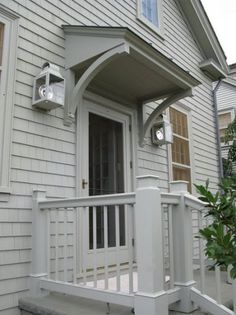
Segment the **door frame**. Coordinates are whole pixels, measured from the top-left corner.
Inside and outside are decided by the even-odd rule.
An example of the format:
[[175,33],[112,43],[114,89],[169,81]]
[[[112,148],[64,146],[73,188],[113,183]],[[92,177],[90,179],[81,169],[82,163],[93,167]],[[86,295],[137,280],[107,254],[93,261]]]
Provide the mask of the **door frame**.
[[[136,107],[126,106],[90,92],[86,92],[84,97],[81,103],[77,109],[77,131],[76,178],[76,195],[80,197],[84,196],[88,196],[88,189],[82,189],[82,181],[84,174],[84,170],[82,166],[87,164],[87,180],[89,180],[88,175],[88,140],[85,144],[85,139],[88,139],[88,120],[84,122],[84,112],[90,112],[122,123],[126,130],[126,135],[123,136],[124,142],[124,176],[125,192],[131,192],[136,190],[137,162],[137,140],[137,120]],[[82,244],[83,240],[80,236],[77,249],[78,257],[77,261],[79,262],[78,271],[81,275],[82,267]],[[78,224],[77,235],[79,236],[82,229],[81,222],[83,221],[78,217],[80,223]],[[81,154],[85,149],[87,153],[87,160],[85,163],[82,159],[86,158]],[[132,168],[130,168],[130,163],[132,160]],[[129,148],[129,151],[127,155],[127,148]]]
[[[132,161],[132,169],[130,169],[130,177],[128,180],[127,186],[125,188],[126,192],[132,192],[136,190],[137,163],[137,113],[136,108],[126,106],[90,92],[86,92],[82,102],[77,110],[77,120],[76,122],[77,126],[76,139],[77,137],[76,164],[76,196],[82,197],[84,192],[81,186],[83,175],[81,171],[81,153],[85,148],[85,144],[88,153],[88,143],[84,144],[85,135],[86,131],[82,120],[83,118],[83,108],[89,104],[89,109],[94,113],[114,120],[120,121],[119,119],[115,119],[106,115],[105,111],[109,111],[116,112],[119,116],[119,113],[124,115],[129,116],[130,123],[131,127],[129,139],[130,145],[130,161]],[[100,113],[99,108],[103,110]],[[125,143],[124,148],[125,150]]]

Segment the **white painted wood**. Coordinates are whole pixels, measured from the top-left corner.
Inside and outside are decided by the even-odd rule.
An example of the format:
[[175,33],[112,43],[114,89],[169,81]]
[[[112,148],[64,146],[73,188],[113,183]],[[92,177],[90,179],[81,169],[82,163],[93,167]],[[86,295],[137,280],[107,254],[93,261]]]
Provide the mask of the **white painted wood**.
[[120,305],[128,306],[133,307],[134,305],[134,296],[129,294],[120,293],[112,291],[113,292],[106,290],[106,291],[94,288],[87,288],[83,286],[80,285],[68,284],[62,282],[44,279],[43,278],[40,282],[40,287],[46,290],[48,290],[56,292],[68,294],[70,295],[82,297],[94,300],[103,301],[107,303],[114,303]]
[[134,229],[134,205],[131,205],[127,206],[128,213],[127,215],[128,225],[127,234],[129,250],[129,258],[128,262],[129,268],[128,275],[129,273],[129,292],[131,295],[134,291],[134,281],[133,277],[134,269],[134,264],[135,256],[134,251],[135,243],[134,245],[135,240]]
[[233,302],[234,310],[236,310],[236,280],[234,280],[232,281],[233,289]]
[[39,205],[40,209],[53,209],[59,207],[63,208],[84,207],[95,206],[93,207],[101,206],[116,205],[118,204],[122,205],[127,204],[134,204],[135,202],[135,193],[123,193],[121,194],[117,194],[103,195],[86,197],[72,198],[51,200],[39,201]]
[[59,249],[59,244],[58,246],[59,237],[58,232],[59,232],[58,228],[59,212],[60,211],[59,209],[55,209],[55,280],[59,280],[59,269],[58,271],[59,267],[58,265],[59,255],[58,253]]
[[[55,6],[55,0],[29,1],[23,1],[13,0],[4,2],[4,8],[19,16],[18,48],[11,50],[17,57],[16,67],[12,66],[16,72],[14,100],[7,108],[10,112],[14,103],[12,142],[11,147],[12,156],[11,169],[3,169],[11,174],[11,196],[8,202],[0,202],[0,223],[18,223],[21,228],[20,236],[16,230],[12,230],[0,240],[2,251],[0,258],[1,266],[1,279],[23,279],[28,276],[30,271],[31,233],[24,223],[31,224],[31,213],[32,203],[31,194],[33,188],[46,189],[49,199],[64,198],[73,198],[80,195],[75,187],[79,180],[75,178],[75,165],[80,168],[80,154],[84,148],[84,143],[75,155],[75,126],[67,127],[63,125],[63,110],[57,110],[47,113],[32,110],[31,103],[33,77],[39,72],[42,65],[46,60],[58,64],[64,72],[64,35],[61,28],[62,24],[123,26],[128,27],[137,34],[181,67],[190,72],[203,83],[195,92],[195,96],[180,103],[189,107],[192,112],[192,119],[193,139],[196,183],[204,183],[206,179],[210,179],[210,189],[216,189],[218,181],[217,172],[216,148],[211,96],[211,82],[200,72],[198,64],[202,61],[203,56],[192,36],[191,32],[176,4],[173,0],[163,0],[163,19],[164,41],[149,28],[136,19],[136,1],[110,1],[77,0],[67,1],[66,5]],[[133,158],[137,156],[137,163],[134,167],[132,176],[149,174],[160,176],[160,187],[163,191],[168,192],[168,171],[166,147],[154,148],[148,138],[147,144],[144,149],[139,148],[136,141],[132,144],[134,148]],[[17,295],[21,296],[27,288],[21,286],[16,292],[9,291],[8,296],[1,296],[2,308],[10,307],[10,311],[17,306]],[[134,113],[132,126],[134,135],[137,139],[136,117]],[[144,112],[145,117],[149,115],[148,105]],[[136,109],[125,107],[135,113]],[[93,95],[94,99],[99,99],[98,95]],[[125,105],[116,108],[124,109]],[[5,162],[10,163],[7,156]],[[9,87],[12,91],[12,83]]]
[[78,235],[77,230],[78,214],[78,210],[77,208],[73,208],[73,283],[76,284],[77,282],[77,269],[78,263],[77,265],[78,257],[77,251],[78,247]]
[[[204,243],[202,238],[199,238],[199,247],[200,265],[200,290],[202,294],[205,294],[205,260],[204,247]],[[203,219],[203,215],[201,211],[198,214],[198,226],[199,230],[203,228],[203,224],[202,223]]]
[[64,282],[67,282],[68,277],[67,272],[68,269],[67,254],[68,256],[67,251],[68,244],[67,241],[67,228],[68,230],[67,221],[67,213],[66,209],[62,210],[64,211],[64,218],[63,222],[64,228],[64,244],[63,248],[64,262]]
[[116,259],[117,277],[117,290],[119,293],[120,289],[120,219],[119,206],[115,206],[115,220],[116,238]]
[[220,268],[219,266],[215,266],[215,270],[216,286],[216,300],[218,304],[222,304],[221,286],[221,277]]
[[39,210],[38,203],[39,199],[46,199],[46,191],[35,191],[33,193],[32,226],[34,232],[32,236],[32,245],[33,243],[32,252],[32,263],[31,286],[31,291],[32,295],[37,296],[43,295],[46,293],[41,292],[38,284],[38,280],[42,277],[46,277],[47,275],[47,244],[48,240],[47,237],[47,225],[46,218],[47,220],[46,212]]
[[88,207],[83,207],[82,210],[83,226],[82,235],[82,239],[83,245],[82,250],[83,272],[83,284],[86,285],[87,281],[87,261],[88,243],[88,232],[87,234],[88,228]]
[[2,55],[0,75],[0,101],[1,105],[0,114],[0,138],[2,139],[0,145],[0,189],[1,201],[8,201],[8,196],[11,192],[10,185],[10,173],[11,151],[12,125],[12,116],[14,103],[14,99],[16,72],[16,56],[17,48],[18,26],[18,16],[13,13],[5,9],[1,5],[0,10],[0,21],[4,26],[3,48]]
[[[151,315],[156,314],[157,310],[161,309],[163,315],[168,315],[168,299],[164,289],[163,272],[164,274],[164,256],[162,228],[162,221],[161,200],[160,191],[157,185],[158,179],[154,176],[141,176],[137,178],[138,184],[136,195],[135,224],[136,245],[137,257],[138,285],[138,292],[135,298],[135,311],[137,315],[145,314],[143,313],[146,312]],[[148,229],[144,229],[144,227],[148,227]]]
[[172,205],[169,205],[168,208],[168,227],[169,247],[169,251],[170,273],[170,289],[174,289],[174,281],[175,277],[174,272],[174,250],[173,233],[173,210]]
[[108,210],[107,206],[104,206],[103,210],[104,220],[104,268],[105,274],[104,287],[106,291],[108,288]]
[[171,192],[175,193],[179,193],[180,197],[180,201],[178,205],[173,207],[173,244],[174,266],[174,279],[175,285],[181,287],[180,294],[181,298],[180,302],[172,306],[171,309],[182,312],[191,312],[196,308],[191,301],[189,293],[191,288],[195,283],[193,279],[193,264],[192,259],[193,255],[192,244],[192,214],[190,210],[185,203],[185,195],[188,195],[187,188],[187,182],[182,181],[170,182]]
[[93,207],[93,246],[94,264],[93,268],[94,270],[94,286],[96,289],[97,285],[97,220],[96,211],[96,207]]
[[191,298],[194,302],[205,310],[215,315],[231,315],[235,314],[235,313],[223,305],[217,304],[217,302],[213,299],[206,295],[201,294],[197,289],[192,287],[191,290]]

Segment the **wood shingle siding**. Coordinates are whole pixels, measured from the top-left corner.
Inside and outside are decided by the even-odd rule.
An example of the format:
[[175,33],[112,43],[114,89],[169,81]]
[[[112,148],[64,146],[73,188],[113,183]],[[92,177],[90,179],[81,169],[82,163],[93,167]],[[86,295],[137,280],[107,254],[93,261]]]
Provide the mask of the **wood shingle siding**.
[[[195,96],[181,101],[183,105],[189,108],[192,116],[192,151],[195,174],[194,183],[200,184],[210,177],[210,188],[215,188],[218,181],[218,169],[217,150],[211,92],[211,82],[199,69],[198,64],[202,61],[203,57],[174,0],[163,0],[164,40],[136,18],[136,1],[132,0],[27,0],[0,0],[0,4],[12,11],[19,16],[19,27],[17,57],[15,97],[14,102],[11,159],[11,185],[12,191],[9,202],[0,202],[0,315],[18,315],[17,307],[19,298],[27,294],[31,257],[31,224],[32,190],[38,188],[46,190],[48,198],[72,197],[76,195],[76,160],[80,154],[76,158],[76,126],[67,127],[63,125],[64,114],[62,109],[57,109],[47,113],[32,109],[32,97],[33,79],[40,71],[42,65],[46,60],[58,65],[63,73],[65,62],[65,41],[61,24],[109,26],[124,26],[129,28],[168,57],[203,83],[195,89]],[[149,138],[144,148],[138,148],[137,156],[138,174],[151,174],[160,176],[160,186],[164,192],[168,190],[169,172],[168,153],[165,145],[160,148],[153,146]],[[151,111],[147,106],[147,115]]]

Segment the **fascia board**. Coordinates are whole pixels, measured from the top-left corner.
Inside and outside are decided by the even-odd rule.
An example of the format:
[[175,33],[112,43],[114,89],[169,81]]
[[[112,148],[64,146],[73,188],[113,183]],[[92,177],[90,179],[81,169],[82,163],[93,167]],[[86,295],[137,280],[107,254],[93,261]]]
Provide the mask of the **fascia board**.
[[219,63],[222,68],[224,72],[228,73],[229,71],[224,52],[219,42],[210,22],[204,10],[200,1],[198,0],[175,0],[177,4],[181,7],[181,11],[183,12],[193,33],[194,33],[194,37],[203,52],[208,59],[212,58]]

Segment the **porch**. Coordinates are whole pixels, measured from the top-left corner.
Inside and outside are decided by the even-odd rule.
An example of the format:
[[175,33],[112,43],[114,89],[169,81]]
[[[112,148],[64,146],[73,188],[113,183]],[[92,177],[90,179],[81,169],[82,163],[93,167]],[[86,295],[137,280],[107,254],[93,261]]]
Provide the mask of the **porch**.
[[[223,304],[228,303],[233,297],[232,285],[226,283],[228,273],[218,270],[207,272],[208,263],[204,255],[204,242],[195,238],[200,228],[207,223],[204,214],[204,204],[187,192],[187,182],[171,182],[171,193],[161,193],[157,185],[157,178],[153,176],[138,177],[138,187],[136,193],[132,193],[59,200],[47,200],[43,192],[34,192],[33,203],[33,254],[31,284],[31,297],[20,302],[20,307],[29,312],[26,306],[53,308],[55,314],[76,314],[97,314],[130,314],[133,308],[137,315],[149,314],[156,315],[178,314],[182,313],[203,314],[195,311],[200,307],[211,314],[218,315],[235,314]],[[98,213],[102,214],[103,228],[100,235],[97,230]],[[102,247],[97,240],[102,236]],[[124,238],[120,235],[125,229]]]
[[[54,315],[60,315],[64,314],[69,315],[102,315],[106,314],[110,310],[110,315],[131,315],[132,313],[130,307],[125,307],[111,304],[109,310],[106,303],[97,301],[92,301],[88,299],[81,298],[77,298],[70,296],[66,296],[62,294],[52,294],[46,297],[36,298],[25,298],[20,301],[20,307],[22,310],[22,315],[29,315],[33,314],[37,309],[37,313],[44,314],[43,311],[47,311],[47,315],[53,314]],[[223,303],[229,306],[232,302],[232,285],[227,282],[227,276],[228,275],[224,274],[221,280],[222,296]],[[206,291],[213,297],[217,300],[215,283],[216,284],[214,271],[206,272]],[[197,285],[199,286],[200,275],[200,271],[196,270],[194,273],[194,277],[197,281]],[[195,315],[202,315],[207,314],[199,309],[190,313],[190,314]],[[180,315],[184,313],[174,311],[170,311],[168,315]]]

